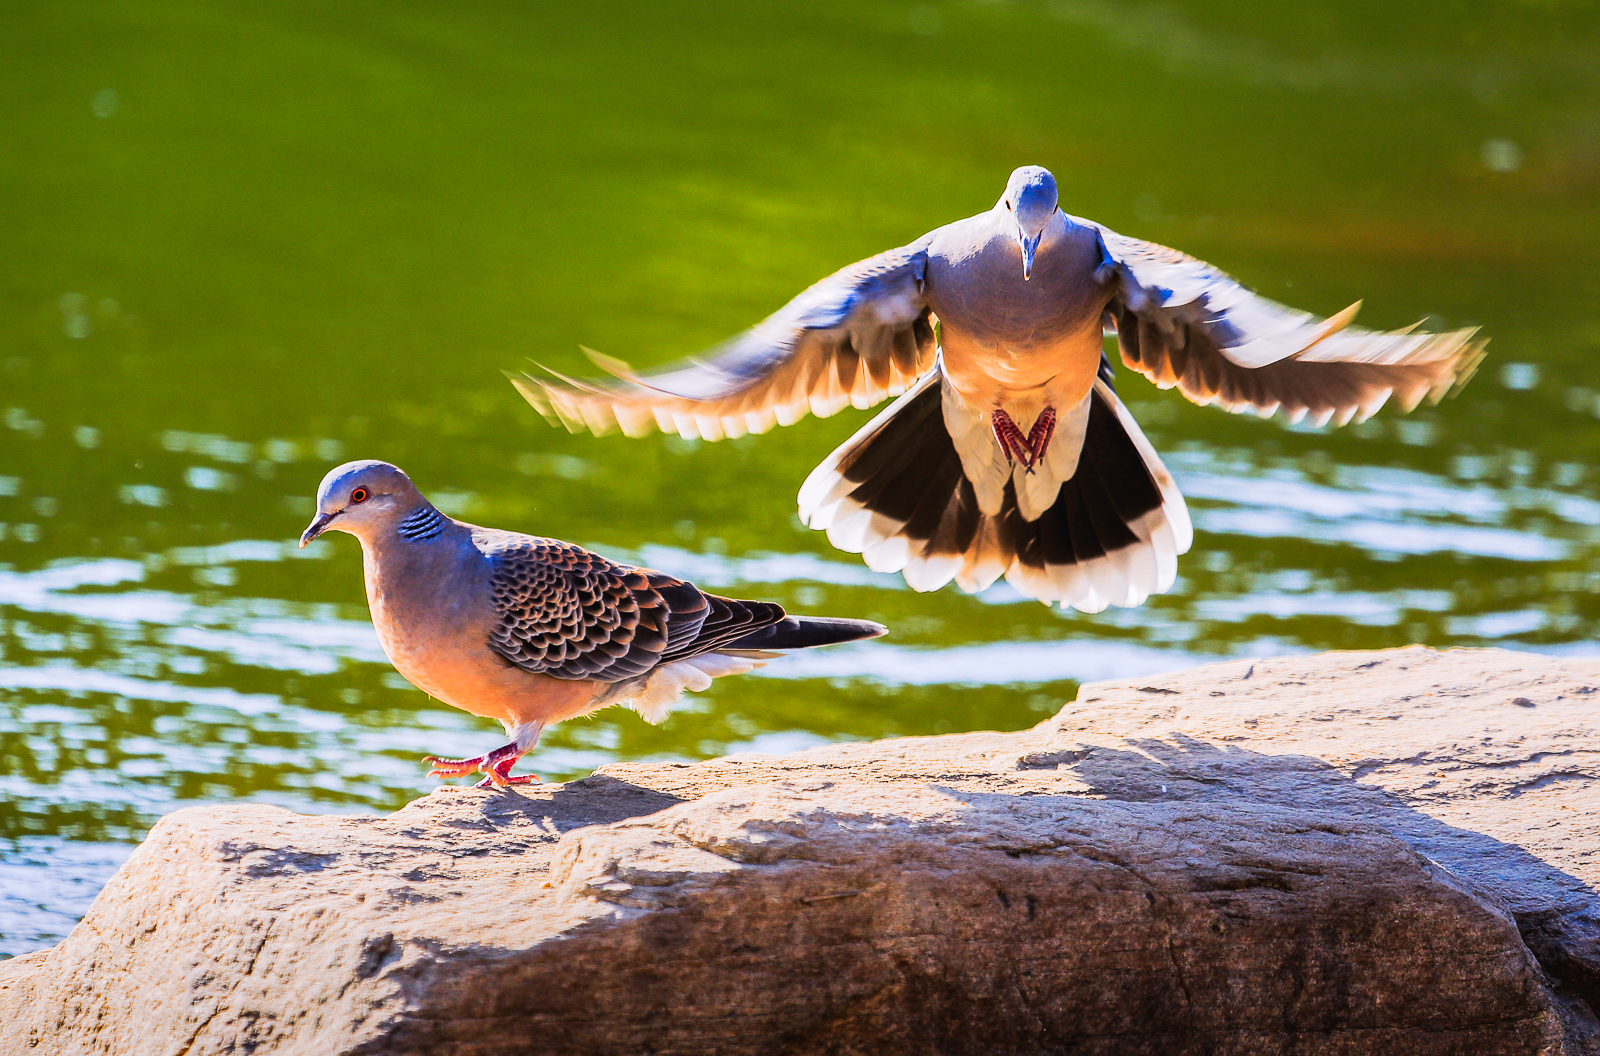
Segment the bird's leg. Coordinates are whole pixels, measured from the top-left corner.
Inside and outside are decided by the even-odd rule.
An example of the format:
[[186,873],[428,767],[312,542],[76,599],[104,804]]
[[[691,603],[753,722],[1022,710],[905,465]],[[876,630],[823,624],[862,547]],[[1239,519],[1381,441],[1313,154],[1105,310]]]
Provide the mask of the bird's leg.
[[531,774],[512,776],[509,772],[516,762],[536,744],[543,725],[538,723],[526,723],[510,728],[513,741],[478,757],[452,759],[430,756],[423,758],[431,767],[428,776],[445,778],[458,777],[481,771],[487,776],[477,787],[497,787],[541,781],[538,775]]
[[1021,462],[1028,473],[1034,472],[1034,468],[1042,458],[1053,436],[1056,423],[1056,414],[1053,408],[1047,407],[1040,412],[1027,435],[1023,434],[1004,409],[995,409],[991,415],[992,428],[997,442],[1009,461]]
[[1026,442],[1029,455],[1026,464],[1031,474],[1035,465],[1042,460],[1054,433],[1056,422],[1056,413],[1052,407],[1044,407],[1030,429]]
[[997,408],[991,414],[992,430],[997,443],[1009,462],[1023,461],[1025,465],[1031,465],[1031,453],[1028,446],[1028,440],[1012,420],[1005,410]]

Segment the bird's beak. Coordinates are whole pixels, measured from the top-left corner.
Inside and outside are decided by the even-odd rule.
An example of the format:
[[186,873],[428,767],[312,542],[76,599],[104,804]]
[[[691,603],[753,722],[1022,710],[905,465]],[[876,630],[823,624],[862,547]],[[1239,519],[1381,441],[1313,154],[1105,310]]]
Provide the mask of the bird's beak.
[[303,549],[325,531],[330,523],[342,510],[325,513],[319,513],[300,538],[299,547]]
[[1025,281],[1030,280],[1035,254],[1043,234],[1042,230],[1039,234],[1030,239],[1023,235],[1020,241],[1023,258],[1023,272]]

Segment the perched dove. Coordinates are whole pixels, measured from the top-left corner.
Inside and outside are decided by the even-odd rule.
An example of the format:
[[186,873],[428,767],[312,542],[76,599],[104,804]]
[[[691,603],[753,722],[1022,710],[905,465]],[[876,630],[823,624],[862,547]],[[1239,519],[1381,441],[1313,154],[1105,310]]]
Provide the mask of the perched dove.
[[817,466],[799,492],[800,518],[878,571],[900,571],[915,590],[933,590],[952,580],[974,593],[1003,576],[1025,595],[1094,613],[1109,604],[1129,606],[1170,588],[1193,533],[1175,482],[1112,388],[1101,334],[1116,332],[1124,365],[1200,404],[1324,423],[1365,419],[1393,395],[1406,411],[1465,382],[1483,353],[1474,331],[1378,333],[1350,326],[1360,302],[1326,321],[1264,299],[1202,261],[1061,212],[1052,173],[1031,165],[1015,170],[995,207],[831,275],[705,360],[639,377],[619,361],[594,357],[620,380],[596,383],[526,376],[512,379],[534,406],[570,428],[641,435],[653,427],[712,440],[739,435],[904,394]]
[[330,470],[319,486],[316,517],[301,537],[302,547],[329,529],[349,532],[361,541],[371,617],[388,658],[406,679],[446,704],[502,722],[512,742],[476,758],[430,758],[431,776],[454,777],[483,771],[483,785],[502,786],[538,778],[508,774],[549,725],[614,704],[626,704],[652,723],[665,717],[685,689],[703,690],[717,677],[751,670],[789,650],[877,637],[886,629],[870,621],[787,616],[778,604],[721,598],[661,572],[624,565],[570,543],[460,523],[435,509],[398,467],[379,461],[355,461]]

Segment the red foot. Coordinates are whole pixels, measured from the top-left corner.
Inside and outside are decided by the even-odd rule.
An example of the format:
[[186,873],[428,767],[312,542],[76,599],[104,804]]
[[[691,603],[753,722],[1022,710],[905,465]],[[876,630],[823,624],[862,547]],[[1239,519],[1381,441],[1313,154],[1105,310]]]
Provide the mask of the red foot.
[[1056,413],[1052,407],[1045,407],[1036,419],[1029,432],[1027,442],[1032,457],[1028,464],[1030,468],[1044,457],[1045,452],[1052,438],[1056,424]]
[[482,771],[487,777],[475,787],[502,787],[541,781],[538,776],[531,774],[512,776],[508,773],[524,752],[519,750],[515,744],[507,744],[482,756],[462,759],[449,759],[431,756],[423,757],[431,767],[428,776],[446,778],[459,777]]
[[995,409],[991,416],[992,428],[996,441],[1009,461],[1023,461],[1026,465],[1030,457],[1027,439],[1003,409]]
[[512,755],[493,765],[485,771],[487,776],[474,787],[502,787],[540,782],[541,778],[536,774],[531,773],[513,776],[508,773],[518,760],[521,755]]
[[1047,407],[1040,412],[1026,437],[1003,409],[995,409],[991,414],[992,429],[997,442],[1009,461],[1021,462],[1029,473],[1033,472],[1035,466],[1043,457],[1053,436],[1056,423],[1056,414],[1053,408]]

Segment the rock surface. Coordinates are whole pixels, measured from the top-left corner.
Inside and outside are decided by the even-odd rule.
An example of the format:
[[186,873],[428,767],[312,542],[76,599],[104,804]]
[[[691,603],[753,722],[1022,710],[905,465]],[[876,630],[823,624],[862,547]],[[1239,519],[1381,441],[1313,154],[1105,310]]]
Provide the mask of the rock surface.
[[306,817],[259,805],[188,809],[161,821],[62,945],[0,964],[0,1053],[655,1053],[1510,1054],[1600,1053],[1600,905],[1598,664],[1503,652],[1407,650],[1231,663],[1125,684],[1090,684],[1054,718],[1027,732],[904,739],[699,763],[612,765],[587,780],[500,793],[446,787],[386,818]]

